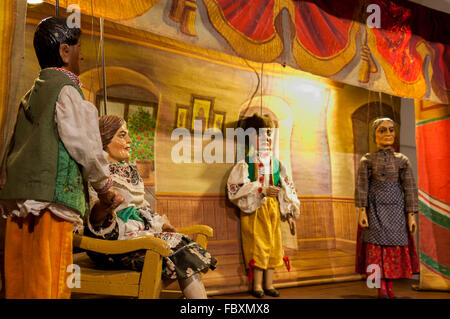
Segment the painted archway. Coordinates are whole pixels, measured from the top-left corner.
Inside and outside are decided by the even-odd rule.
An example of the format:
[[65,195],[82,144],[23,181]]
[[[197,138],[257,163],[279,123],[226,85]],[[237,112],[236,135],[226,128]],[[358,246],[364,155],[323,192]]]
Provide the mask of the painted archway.
[[[152,93],[160,100],[160,91],[156,86],[149,78],[142,74],[130,69],[121,67],[112,67],[105,67],[106,75],[106,87],[109,87],[117,85],[129,85],[139,87],[149,91]],[[85,98],[95,104],[96,93],[101,89],[99,75],[103,71],[99,68],[93,68],[81,74],[79,78],[83,85],[82,90],[85,96]]]

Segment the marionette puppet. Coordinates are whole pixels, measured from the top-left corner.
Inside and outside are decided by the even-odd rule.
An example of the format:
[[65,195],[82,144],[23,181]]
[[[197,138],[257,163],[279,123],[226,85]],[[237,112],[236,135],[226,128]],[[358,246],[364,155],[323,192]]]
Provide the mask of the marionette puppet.
[[253,128],[255,133],[249,136],[249,147],[245,158],[236,163],[229,176],[227,183],[228,196],[232,203],[239,207],[242,244],[245,263],[249,273],[249,281],[253,282],[252,295],[258,298],[263,298],[265,294],[274,297],[279,297],[279,292],[274,288],[273,283],[274,270],[285,263],[289,271],[289,259],[284,254],[281,229],[281,217],[285,218],[290,222],[299,217],[300,213],[300,204],[292,181],[288,174],[286,166],[272,154],[272,133],[274,124],[270,117],[256,114],[243,120],[241,127],[245,130]]
[[356,271],[371,277],[373,269],[380,277],[380,286],[378,290],[378,298],[395,298],[392,288],[393,280],[401,278],[411,278],[413,273],[417,273],[419,269],[418,259],[413,236],[417,229],[415,214],[419,211],[418,200],[418,192],[410,162],[405,155],[395,152],[393,148],[395,137],[395,131],[394,122],[388,118],[374,120],[372,134],[378,149],[376,153],[368,153],[361,158],[357,175],[355,193],[355,204],[359,212]]
[[71,274],[65,270],[72,264],[72,229],[83,226],[82,217],[86,210],[87,182],[91,183],[103,205],[115,208],[123,199],[119,193],[113,189],[106,158],[103,151],[97,121],[98,117],[97,108],[92,104],[84,100],[78,77],[80,70],[80,62],[83,58],[80,47],[81,30],[77,28],[69,28],[64,18],[49,17],[40,22],[34,35],[34,47],[41,69],[39,75],[30,91],[23,97],[18,112],[16,124],[5,162],[6,182],[0,192],[0,209],[7,218],[5,241],[5,272],[6,298],[32,299],[70,298],[70,289],[66,284],[66,278]]
[[[207,295],[200,274],[206,272],[210,269],[214,270],[217,262],[215,258],[198,244],[187,236],[177,232],[176,228],[172,226],[166,216],[162,216],[155,212],[150,205],[144,198],[144,184],[135,165],[129,163],[130,155],[129,151],[131,142],[126,123],[122,118],[112,115],[105,115],[100,118],[99,125],[103,148],[108,153],[109,168],[114,186],[123,196],[124,200],[117,208],[112,210],[97,201],[95,193],[91,192],[91,200],[94,204],[92,209],[93,215],[87,218],[87,227],[85,227],[85,235],[92,237],[109,240],[123,240],[150,235],[163,240],[168,243],[171,249],[171,254],[163,259],[163,265],[162,278],[166,280],[178,280],[185,297],[189,299],[206,299]],[[106,255],[92,252],[88,252],[89,256],[99,264],[108,265],[115,265],[127,269],[142,271],[145,258],[145,250],[118,255]]]

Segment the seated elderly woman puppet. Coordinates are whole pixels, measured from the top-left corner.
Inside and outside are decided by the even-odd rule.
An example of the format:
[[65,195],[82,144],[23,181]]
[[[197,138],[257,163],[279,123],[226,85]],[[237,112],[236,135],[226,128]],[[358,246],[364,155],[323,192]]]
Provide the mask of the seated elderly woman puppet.
[[[86,236],[110,240],[123,240],[135,237],[152,235],[167,242],[171,248],[171,254],[163,260],[163,279],[172,280],[178,280],[184,295],[189,299],[202,299],[207,297],[206,292],[199,273],[215,269],[216,259],[212,256],[198,244],[185,235],[178,233],[165,216],[161,216],[153,211],[150,205],[144,198],[144,184],[135,166],[128,163],[130,155],[129,151],[131,140],[129,136],[126,123],[122,118],[111,115],[105,115],[99,119],[99,126],[104,150],[108,153],[109,167],[114,186],[124,198],[124,202],[115,209],[109,209],[100,202],[95,204],[89,217],[85,229]],[[135,252],[117,255],[107,255],[91,252],[87,253],[93,260],[104,265],[116,266],[137,271],[142,271],[146,251],[135,251]],[[96,200],[94,192],[91,202]]]

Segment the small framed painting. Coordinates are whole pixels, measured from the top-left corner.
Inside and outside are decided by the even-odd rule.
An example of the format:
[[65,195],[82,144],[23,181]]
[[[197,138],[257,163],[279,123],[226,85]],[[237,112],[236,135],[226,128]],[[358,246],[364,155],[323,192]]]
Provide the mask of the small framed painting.
[[193,95],[192,100],[192,114],[191,127],[192,131],[201,130],[199,131],[204,132],[207,127],[213,108],[214,98],[207,98]]
[[215,130],[223,132],[224,130],[224,126],[226,113],[224,112],[213,111],[212,121],[210,127],[214,129]]
[[177,105],[175,123],[175,128],[190,128],[188,127],[189,113],[189,106]]

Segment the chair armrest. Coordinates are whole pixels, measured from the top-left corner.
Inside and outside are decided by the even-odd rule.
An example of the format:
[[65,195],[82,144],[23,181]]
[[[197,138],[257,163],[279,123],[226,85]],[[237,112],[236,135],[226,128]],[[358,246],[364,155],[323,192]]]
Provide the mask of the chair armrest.
[[73,243],[74,247],[105,254],[120,254],[144,249],[145,250],[151,250],[156,252],[162,256],[165,257],[169,256],[170,252],[170,247],[164,240],[150,236],[146,236],[123,240],[103,240],[74,234],[73,239]]
[[204,225],[194,225],[193,226],[183,227],[181,228],[177,228],[177,232],[180,233],[187,235],[200,234],[202,234],[206,236],[207,237],[213,237],[213,230],[210,226]]
[[204,225],[192,225],[194,226],[190,226],[177,229],[177,232],[187,235],[193,235],[197,234],[196,241],[197,243],[205,249],[207,248],[208,241],[208,237],[212,237],[213,235],[213,230],[210,226]]

